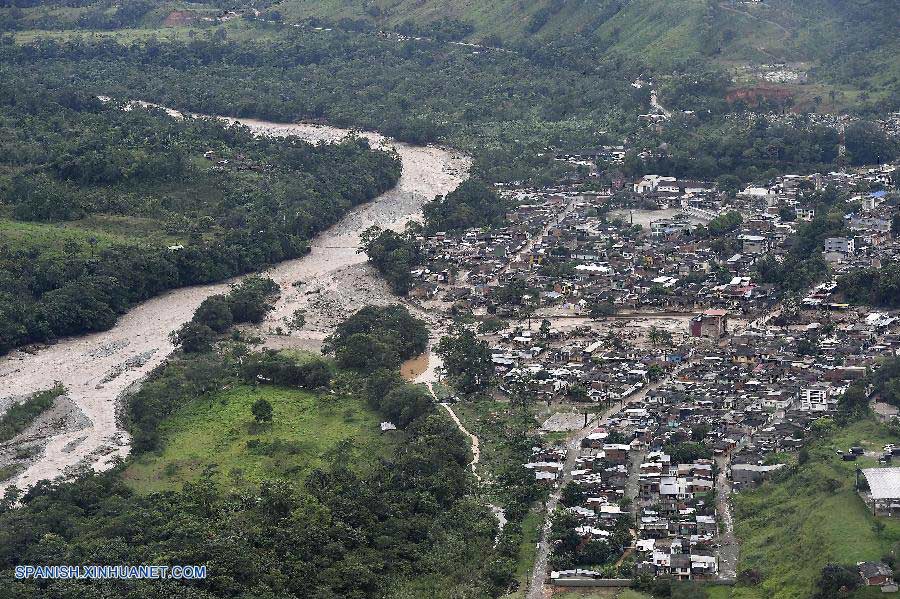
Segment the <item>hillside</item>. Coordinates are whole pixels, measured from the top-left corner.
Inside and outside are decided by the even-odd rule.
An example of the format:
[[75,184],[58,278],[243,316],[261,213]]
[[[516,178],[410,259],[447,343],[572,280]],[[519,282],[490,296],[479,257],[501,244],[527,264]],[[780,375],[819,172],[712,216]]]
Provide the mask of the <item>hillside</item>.
[[785,86],[807,107],[814,98],[830,98],[828,110],[839,110],[896,98],[900,77],[900,42],[893,33],[900,28],[900,19],[894,0],[769,0],[758,2],[727,0],[496,0],[487,3],[474,0],[306,0],[177,2],[169,0],[140,0],[117,7],[98,1],[79,2],[77,7],[59,0],[18,0],[19,8],[0,8],[0,31],[14,32],[24,42],[48,33],[57,36],[70,32],[108,32],[140,39],[161,31],[178,34],[224,26],[229,40],[257,39],[277,32],[249,27],[246,18],[366,32],[385,31],[418,37],[501,46],[531,55],[563,56],[582,62],[615,58],[660,74],[694,61],[714,62],[728,70],[739,86],[763,83]]
[[[809,71],[810,79],[842,84],[873,94],[898,83],[897,57],[900,53],[900,44],[892,34],[900,25],[892,0],[770,0],[766,2],[746,2],[707,0],[498,0],[489,3],[463,0],[283,0],[271,9],[279,12],[285,20],[320,19],[350,27],[349,19],[364,22],[380,29],[463,36],[467,41],[509,45],[552,42],[563,44],[579,41],[587,43],[598,56],[616,54],[639,59],[651,66],[666,67],[692,59],[713,58],[741,73],[744,66],[785,62],[793,64],[801,72]],[[446,20],[462,22],[453,28]]]

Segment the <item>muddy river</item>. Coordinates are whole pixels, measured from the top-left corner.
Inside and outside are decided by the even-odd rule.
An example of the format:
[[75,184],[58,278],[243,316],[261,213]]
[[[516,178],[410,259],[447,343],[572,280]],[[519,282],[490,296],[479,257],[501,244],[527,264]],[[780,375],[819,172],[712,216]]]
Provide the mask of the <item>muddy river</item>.
[[[129,452],[129,437],[116,420],[116,408],[123,393],[145,377],[174,351],[167,335],[189,319],[204,297],[227,291],[228,283],[178,289],[134,307],[109,331],[64,340],[31,353],[16,351],[0,359],[0,411],[18,398],[52,386],[57,380],[67,388],[67,407],[75,413],[59,419],[59,428],[42,426],[35,458],[28,468],[6,483],[25,488],[40,480],[73,473],[77,468],[107,469]],[[395,303],[385,284],[366,263],[365,255],[358,253],[360,233],[371,225],[399,229],[420,216],[422,205],[435,196],[453,190],[468,173],[469,159],[450,149],[435,147],[415,147],[390,140],[376,134],[364,133],[374,147],[395,148],[403,163],[403,173],[397,187],[356,210],[313,240],[311,254],[279,264],[265,273],[280,285],[282,292],[275,309],[260,327],[266,346],[317,349],[341,317],[364,305]],[[247,119],[238,121],[260,135],[280,136],[295,135],[311,141],[332,142],[344,138],[350,131],[319,125],[273,123]],[[290,331],[284,322],[299,308],[306,312],[306,325],[299,331]],[[428,369],[420,364],[413,377]]]

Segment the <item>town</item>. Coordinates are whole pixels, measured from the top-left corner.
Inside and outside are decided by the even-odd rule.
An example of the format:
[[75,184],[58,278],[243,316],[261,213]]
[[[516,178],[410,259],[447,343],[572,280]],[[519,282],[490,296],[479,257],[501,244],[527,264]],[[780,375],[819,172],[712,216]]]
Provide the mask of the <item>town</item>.
[[[549,563],[548,572],[535,572],[535,581],[547,576],[554,586],[608,585],[641,577],[733,582],[737,576],[738,542],[734,534],[730,497],[775,476],[785,465],[784,456],[800,451],[815,428],[837,415],[839,398],[885,356],[900,355],[900,315],[849,304],[839,281],[846,276],[898,261],[897,204],[885,201],[900,169],[890,164],[875,168],[778,177],[767,184],[724,190],[717,183],[648,175],[629,183],[614,179],[608,188],[585,191],[576,184],[544,189],[501,189],[510,210],[505,227],[422,236],[424,263],[414,270],[409,299],[425,310],[468,320],[489,347],[501,398],[526,385],[544,440],[524,465],[548,491],[547,514],[537,564]],[[774,273],[783,262],[827,264],[829,279],[811,285],[801,272]],[[557,158],[587,165],[599,160],[622,161],[622,146]],[[799,229],[832,210],[837,220],[815,238],[798,237]],[[897,416],[897,407],[875,401],[875,412],[886,421]],[[865,563],[860,574],[884,572],[883,564]],[[847,447],[843,459],[854,461],[863,449]],[[889,576],[878,582],[885,590],[897,589]],[[796,291],[785,294],[778,290],[786,284]],[[890,465],[889,450],[878,460]]]

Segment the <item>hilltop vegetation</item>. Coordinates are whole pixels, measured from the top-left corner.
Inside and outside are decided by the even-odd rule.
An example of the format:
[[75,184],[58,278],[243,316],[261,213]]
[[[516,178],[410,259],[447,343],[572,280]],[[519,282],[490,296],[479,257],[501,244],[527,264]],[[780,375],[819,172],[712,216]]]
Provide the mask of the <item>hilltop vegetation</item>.
[[273,33],[247,28],[257,8],[261,20],[368,33],[383,31],[445,42],[459,40],[504,48],[526,56],[553,56],[566,62],[609,59],[641,64],[645,71],[666,74],[696,62],[716,62],[727,68],[784,62],[804,64],[815,84],[803,90],[794,85],[784,86],[809,101],[837,91],[847,106],[895,105],[900,75],[896,58],[900,52],[900,43],[893,34],[900,25],[893,0],[772,0],[756,3],[716,0],[501,0],[486,2],[467,0],[284,0],[259,3],[246,0],[183,3],[166,0],[143,0],[116,5],[103,0],[77,2],[18,0],[13,7],[0,9],[0,31],[16,32],[31,39],[45,31],[129,31],[146,38],[155,31],[184,32],[187,27],[210,30],[225,10],[241,10],[245,18],[231,18],[217,35],[249,39]]
[[756,4],[711,0],[532,0],[498,0],[491,2],[420,0],[335,1],[283,0],[275,8],[286,17],[294,19],[312,18],[337,25],[407,30],[412,22],[423,35],[449,21],[458,25],[452,29],[463,39],[516,48],[548,43],[590,46],[594,55],[638,55],[650,65],[666,67],[697,58],[768,63],[775,61],[809,61],[822,68],[815,74],[828,81],[866,83],[858,88],[888,84],[896,86],[898,72],[889,57],[896,57],[900,47],[893,34],[900,25],[892,0],[773,0]]

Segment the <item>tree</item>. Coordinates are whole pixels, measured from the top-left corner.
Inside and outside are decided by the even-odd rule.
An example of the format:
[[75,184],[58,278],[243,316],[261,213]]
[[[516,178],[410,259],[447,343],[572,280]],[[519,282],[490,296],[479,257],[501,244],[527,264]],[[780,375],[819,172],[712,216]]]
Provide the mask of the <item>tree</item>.
[[551,329],[551,324],[549,320],[543,319],[540,325],[539,332],[541,339],[545,340],[549,338]]
[[664,329],[660,329],[655,326],[652,326],[648,334],[648,339],[653,346],[664,345],[671,345],[673,338],[672,333]]
[[613,316],[616,314],[617,310],[614,304],[608,301],[593,301],[590,305],[590,310],[589,314],[591,318],[600,318],[608,316]]
[[685,442],[674,445],[668,445],[664,446],[664,452],[670,455],[673,464],[693,463],[698,459],[708,459],[712,457],[712,451],[702,443]]
[[204,324],[217,333],[223,333],[232,325],[234,321],[228,299],[223,295],[214,295],[205,299],[196,310],[193,319],[196,323]]
[[845,422],[857,420],[865,416],[869,411],[869,402],[863,385],[855,384],[849,387],[841,396],[838,401],[838,411],[840,419]]
[[563,487],[560,500],[562,504],[568,507],[573,507],[581,504],[589,495],[589,493],[585,487],[575,482],[569,482]]
[[271,422],[273,418],[273,409],[271,404],[266,400],[262,398],[258,399],[252,404],[251,411],[254,418],[257,423]]
[[385,416],[401,428],[405,428],[416,419],[430,411],[433,401],[429,392],[421,385],[402,384],[390,390],[381,402],[380,409]]
[[[423,321],[412,316],[404,306],[366,306],[340,323],[323,346],[323,353],[334,352],[339,358],[351,343],[355,346],[354,353],[362,351],[367,343],[371,349],[366,351],[380,351],[390,354],[382,357],[377,356],[363,357],[374,362],[388,364],[420,355],[426,350],[428,343],[428,328]],[[359,337],[351,340],[356,335],[364,335],[363,339]]]
[[568,395],[573,401],[578,402],[584,402],[589,400],[588,390],[583,384],[579,383],[574,383],[569,387],[568,391]]
[[176,331],[169,335],[172,342],[176,347],[180,347],[186,353],[200,353],[212,350],[212,345],[216,337],[215,333],[208,325],[192,321],[183,325]]
[[438,197],[424,205],[423,212],[426,231],[431,234],[441,231],[457,231],[475,227],[492,227],[501,225],[507,209],[501,198],[489,183],[473,177],[465,181],[444,197]]
[[412,283],[411,270],[421,263],[421,248],[415,238],[414,229],[409,229],[404,233],[398,233],[391,230],[382,230],[374,225],[362,233],[361,240],[361,246],[371,262],[386,279],[394,292],[399,295],[406,295],[410,290]]
[[473,393],[487,388],[490,384],[494,369],[489,347],[484,341],[477,339],[474,333],[467,329],[458,326],[449,335],[442,338],[437,347],[437,352],[443,360],[444,367],[456,388],[463,393]]
[[796,210],[792,206],[782,205],[779,209],[779,217],[782,221],[787,222],[792,222],[796,220],[797,216]]
[[819,579],[816,584],[816,590],[813,595],[813,599],[837,599],[841,597],[845,597],[860,586],[860,578],[855,568],[831,563],[823,567]]
[[845,134],[845,144],[852,164],[857,166],[871,164],[878,164],[889,162],[897,156],[897,143],[893,141],[877,126],[869,122],[857,122],[847,128]]
[[355,333],[340,342],[335,351],[335,356],[339,364],[343,367],[369,372],[383,368],[397,368],[400,364],[401,360],[394,346],[370,334],[362,333]]
[[717,178],[717,185],[720,191],[731,197],[735,197],[740,190],[741,192],[741,182],[739,178],[731,174],[724,174]]
[[261,323],[268,312],[274,308],[271,302],[272,298],[277,294],[279,287],[272,279],[256,276],[251,276],[232,288],[228,295],[228,302],[235,323]]

